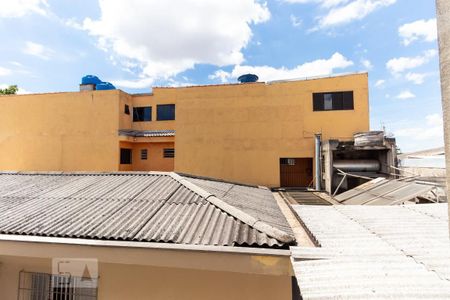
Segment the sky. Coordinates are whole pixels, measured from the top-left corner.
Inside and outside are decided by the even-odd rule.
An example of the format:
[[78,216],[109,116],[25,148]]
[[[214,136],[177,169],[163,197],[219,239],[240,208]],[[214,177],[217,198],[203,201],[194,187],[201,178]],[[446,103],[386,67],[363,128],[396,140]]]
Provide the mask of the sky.
[[169,1],[149,0],[0,0],[0,88],[13,84],[19,85],[19,93],[34,93],[78,90],[81,77],[87,74],[93,74],[129,93],[151,92],[152,86],[177,86],[236,82],[238,76],[247,73],[257,74],[261,81],[293,79],[357,72],[369,72],[370,130],[384,129],[396,137],[399,148],[404,152],[443,146],[439,67],[434,0],[427,0],[173,0]]

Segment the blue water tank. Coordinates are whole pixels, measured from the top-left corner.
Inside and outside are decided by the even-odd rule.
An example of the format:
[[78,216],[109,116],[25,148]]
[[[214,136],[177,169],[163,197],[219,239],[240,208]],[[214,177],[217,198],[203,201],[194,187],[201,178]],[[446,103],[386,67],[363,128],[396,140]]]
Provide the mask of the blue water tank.
[[103,82],[96,76],[94,75],[85,75],[82,79],[81,84],[98,84]]
[[108,82],[102,82],[97,84],[96,85],[96,90],[112,90],[116,89],[114,85]]
[[238,81],[241,83],[247,83],[256,82],[258,80],[258,76],[254,74],[245,74],[238,77]]

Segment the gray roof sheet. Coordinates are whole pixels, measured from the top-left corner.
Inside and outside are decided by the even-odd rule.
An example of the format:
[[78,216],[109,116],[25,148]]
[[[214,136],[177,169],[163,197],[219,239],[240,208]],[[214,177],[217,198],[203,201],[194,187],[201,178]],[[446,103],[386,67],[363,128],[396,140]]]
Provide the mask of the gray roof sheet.
[[[239,245],[271,247],[284,247],[294,241],[290,231],[285,233],[283,226],[274,227],[286,221],[282,213],[275,215],[283,220],[266,219],[274,222],[268,224],[264,215],[250,215],[244,202],[241,207],[230,206],[219,198],[186,180],[186,178],[174,173],[151,173],[105,173],[7,174],[0,174],[0,233],[56,237],[83,238],[208,245],[233,246]],[[263,201],[276,203],[269,190],[242,186],[236,188],[239,193],[245,194],[245,200]],[[272,205],[272,209],[280,209]]]
[[175,136],[175,130],[138,130],[122,129],[120,130],[119,131],[119,135],[123,136],[140,137],[162,137]]
[[208,192],[215,195],[230,205],[237,208],[274,227],[291,235],[293,235],[292,230],[278,206],[271,193],[267,188],[263,187],[251,186],[209,179],[205,179],[186,176],[186,179],[196,185]]
[[383,178],[376,178],[355,188],[340,194],[334,198],[340,203],[350,205],[382,205],[403,204],[404,202],[412,200],[416,197],[425,194],[435,187],[432,185],[421,184],[411,181],[392,180]]
[[450,243],[448,229],[448,204],[424,204],[422,205],[374,206],[351,205],[347,206],[293,206],[295,211],[321,247],[315,248],[291,247],[294,269],[303,299],[450,299]]

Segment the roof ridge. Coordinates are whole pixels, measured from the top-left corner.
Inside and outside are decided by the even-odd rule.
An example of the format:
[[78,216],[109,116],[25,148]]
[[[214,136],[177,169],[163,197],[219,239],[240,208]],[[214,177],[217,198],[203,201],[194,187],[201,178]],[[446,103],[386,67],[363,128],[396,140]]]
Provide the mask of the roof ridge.
[[276,239],[284,243],[289,243],[294,241],[294,238],[289,234],[283,231],[268,224],[261,220],[256,218],[241,210],[227,203],[221,199],[205,190],[197,185],[189,181],[178,174],[174,172],[170,172],[170,176],[184,186],[190,190],[196,193],[202,197],[207,201],[218,208],[234,217],[244,223],[266,234],[271,237]]

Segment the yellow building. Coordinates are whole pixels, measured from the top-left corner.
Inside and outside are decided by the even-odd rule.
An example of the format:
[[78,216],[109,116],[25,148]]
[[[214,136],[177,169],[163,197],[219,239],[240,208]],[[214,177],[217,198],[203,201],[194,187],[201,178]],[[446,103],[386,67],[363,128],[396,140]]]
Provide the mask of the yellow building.
[[281,186],[306,186],[313,182],[314,134],[321,133],[324,140],[335,138],[341,140],[351,139],[354,133],[369,130],[368,80],[367,73],[304,80],[166,88],[154,87],[152,93],[133,95],[117,90],[4,96],[0,98],[0,170],[103,171],[174,171],[272,187]]

